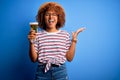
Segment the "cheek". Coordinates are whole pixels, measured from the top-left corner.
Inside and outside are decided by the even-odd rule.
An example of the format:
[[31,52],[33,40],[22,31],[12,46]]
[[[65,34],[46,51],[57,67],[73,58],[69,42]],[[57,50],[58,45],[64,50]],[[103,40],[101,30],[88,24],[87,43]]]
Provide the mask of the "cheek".
[[44,18],[45,23],[47,23],[48,19],[49,18],[45,17]]
[[56,22],[58,22],[58,18],[56,18]]

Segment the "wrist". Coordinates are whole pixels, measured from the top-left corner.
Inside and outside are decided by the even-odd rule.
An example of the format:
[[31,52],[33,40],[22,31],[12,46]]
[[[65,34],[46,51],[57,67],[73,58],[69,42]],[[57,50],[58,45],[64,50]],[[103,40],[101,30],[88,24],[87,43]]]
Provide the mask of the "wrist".
[[72,39],[72,42],[77,43],[77,39],[75,38],[76,39]]
[[34,42],[33,44],[30,40],[29,43],[30,45],[34,45]]
[[35,44],[36,43],[35,39],[30,39],[32,40],[29,40],[30,45],[31,44]]

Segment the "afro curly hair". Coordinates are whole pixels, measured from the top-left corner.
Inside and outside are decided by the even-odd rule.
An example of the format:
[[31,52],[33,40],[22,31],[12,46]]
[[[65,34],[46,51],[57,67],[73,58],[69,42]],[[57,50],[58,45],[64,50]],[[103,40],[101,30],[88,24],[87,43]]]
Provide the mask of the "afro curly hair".
[[57,30],[58,29],[64,26],[65,22],[65,14],[64,10],[61,5],[55,2],[47,2],[42,5],[40,7],[37,14],[36,19],[38,23],[38,26],[43,29],[47,29],[46,28],[44,17],[46,12],[49,11],[55,11],[56,15],[57,13],[58,21],[56,25]]

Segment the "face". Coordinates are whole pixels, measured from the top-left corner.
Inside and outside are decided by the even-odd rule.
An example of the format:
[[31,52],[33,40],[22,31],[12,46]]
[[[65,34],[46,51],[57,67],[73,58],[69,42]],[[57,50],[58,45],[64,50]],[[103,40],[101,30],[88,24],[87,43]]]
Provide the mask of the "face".
[[52,28],[56,28],[57,21],[58,19],[57,14],[53,11],[47,11],[45,14],[44,18],[45,18],[46,27],[52,29]]

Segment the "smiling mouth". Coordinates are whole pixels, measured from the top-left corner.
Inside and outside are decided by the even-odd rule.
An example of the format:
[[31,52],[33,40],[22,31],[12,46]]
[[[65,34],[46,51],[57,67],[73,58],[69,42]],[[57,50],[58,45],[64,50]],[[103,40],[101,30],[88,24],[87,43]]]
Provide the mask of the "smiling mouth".
[[52,19],[47,21],[50,23],[53,23],[55,21]]

